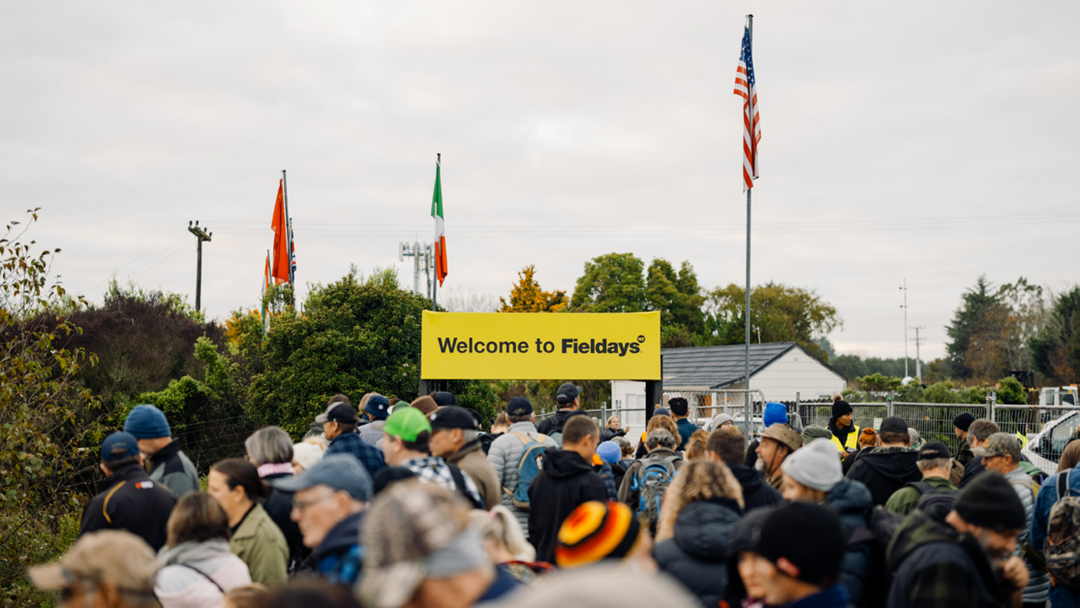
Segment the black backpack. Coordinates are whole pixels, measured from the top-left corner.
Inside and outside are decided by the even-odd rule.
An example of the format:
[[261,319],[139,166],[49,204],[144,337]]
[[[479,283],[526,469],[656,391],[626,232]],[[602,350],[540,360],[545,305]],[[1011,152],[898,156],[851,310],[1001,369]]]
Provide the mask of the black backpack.
[[945,523],[945,518],[952,509],[956,501],[957,491],[940,488],[936,488],[924,481],[908,482],[905,487],[911,487],[917,489],[921,496],[916,506],[917,510],[930,519],[939,523]]
[[862,588],[862,598],[851,598],[853,603],[868,608],[882,608],[886,606],[888,593],[892,580],[892,574],[887,567],[887,548],[896,531],[906,518],[902,515],[887,511],[881,505],[867,511],[866,519],[867,526],[854,529],[848,541],[848,547],[863,544],[868,548],[869,558],[869,567]]

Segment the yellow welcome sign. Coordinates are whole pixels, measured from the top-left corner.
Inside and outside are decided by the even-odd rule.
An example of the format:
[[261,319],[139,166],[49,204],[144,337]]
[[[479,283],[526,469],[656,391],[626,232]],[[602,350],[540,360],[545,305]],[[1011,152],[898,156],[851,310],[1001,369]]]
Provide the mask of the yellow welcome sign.
[[424,311],[422,319],[422,377],[428,379],[604,379],[659,380],[661,376],[660,343],[660,313],[444,313]]

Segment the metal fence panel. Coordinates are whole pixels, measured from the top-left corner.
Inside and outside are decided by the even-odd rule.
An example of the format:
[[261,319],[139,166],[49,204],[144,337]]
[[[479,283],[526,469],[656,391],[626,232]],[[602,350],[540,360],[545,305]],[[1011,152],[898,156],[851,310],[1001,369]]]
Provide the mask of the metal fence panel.
[[959,414],[965,412],[971,413],[975,418],[990,418],[987,405],[963,404],[893,403],[893,415],[897,416],[907,422],[908,426],[918,431],[923,441],[940,441],[946,444],[955,453],[962,441],[956,436],[953,420]]

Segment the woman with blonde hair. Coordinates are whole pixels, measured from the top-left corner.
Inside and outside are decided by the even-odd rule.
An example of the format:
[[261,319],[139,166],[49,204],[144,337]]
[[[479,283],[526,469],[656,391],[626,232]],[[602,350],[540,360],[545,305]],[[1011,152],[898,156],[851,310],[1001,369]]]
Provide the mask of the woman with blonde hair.
[[516,517],[505,506],[499,505],[489,511],[473,510],[470,515],[473,524],[481,531],[483,544],[489,555],[493,564],[504,570],[522,583],[531,585],[543,574],[549,572],[553,569],[551,565],[543,562],[535,562],[535,549],[526,539],[525,535]]
[[707,606],[717,606],[725,595],[729,577],[727,561],[728,549],[743,511],[743,500],[741,486],[726,466],[720,463],[706,460],[692,460],[681,468],[678,475],[668,488],[659,521],[653,555],[660,569],[681,582]]

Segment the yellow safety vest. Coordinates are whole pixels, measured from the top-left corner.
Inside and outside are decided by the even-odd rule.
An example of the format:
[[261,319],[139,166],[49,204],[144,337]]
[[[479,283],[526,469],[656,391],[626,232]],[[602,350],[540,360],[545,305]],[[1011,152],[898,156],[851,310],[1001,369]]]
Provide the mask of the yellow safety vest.
[[841,444],[838,438],[834,435],[832,436],[831,441],[840,453],[846,453],[849,449],[854,450],[858,450],[858,437],[861,431],[859,426],[852,424],[852,431],[848,433],[844,444]]

